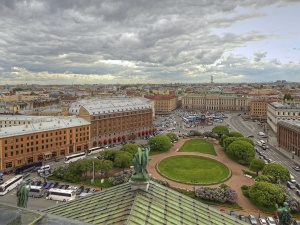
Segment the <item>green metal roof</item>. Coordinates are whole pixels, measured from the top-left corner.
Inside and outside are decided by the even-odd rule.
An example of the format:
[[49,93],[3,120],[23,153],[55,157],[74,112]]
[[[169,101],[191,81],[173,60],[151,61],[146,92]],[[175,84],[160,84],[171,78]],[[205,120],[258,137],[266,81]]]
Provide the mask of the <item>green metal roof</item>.
[[209,206],[186,196],[169,188],[150,181],[148,191],[139,190],[131,190],[131,184],[127,183],[107,189],[99,193],[97,193],[60,205],[42,211],[57,216],[76,220],[92,224],[137,225],[144,224],[155,225],[159,224],[178,225],[178,224],[187,225],[195,224],[208,225],[216,224],[217,225],[230,225],[247,224],[240,220],[236,219]]

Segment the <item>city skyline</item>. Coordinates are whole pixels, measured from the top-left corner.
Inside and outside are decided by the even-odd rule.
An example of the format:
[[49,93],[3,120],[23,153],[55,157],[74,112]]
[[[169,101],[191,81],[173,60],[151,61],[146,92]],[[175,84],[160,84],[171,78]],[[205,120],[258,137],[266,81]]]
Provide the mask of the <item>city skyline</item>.
[[281,80],[292,82],[298,81],[300,76],[300,33],[297,29],[297,21],[300,4],[293,0],[266,0],[254,2],[249,0],[199,1],[92,1],[29,1],[14,1],[0,0],[0,26],[0,70],[1,84],[71,84],[86,84],[179,83],[209,83],[212,75],[214,83],[267,82]]

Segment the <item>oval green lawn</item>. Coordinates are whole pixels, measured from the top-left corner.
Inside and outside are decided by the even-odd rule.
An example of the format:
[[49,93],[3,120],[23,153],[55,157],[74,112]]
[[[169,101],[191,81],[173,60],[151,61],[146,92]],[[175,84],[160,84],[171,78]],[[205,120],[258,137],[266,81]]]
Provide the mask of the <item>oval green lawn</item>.
[[166,177],[179,182],[184,183],[192,183],[196,181],[198,185],[199,184],[212,184],[224,182],[226,180],[230,177],[230,171],[228,167],[224,164],[216,160],[204,157],[198,156],[173,156],[162,160],[158,163],[157,167],[160,173]]
[[214,148],[214,145],[210,142],[206,140],[200,139],[193,139],[185,142],[183,146],[179,149],[179,152],[197,152],[206,154],[217,155]]

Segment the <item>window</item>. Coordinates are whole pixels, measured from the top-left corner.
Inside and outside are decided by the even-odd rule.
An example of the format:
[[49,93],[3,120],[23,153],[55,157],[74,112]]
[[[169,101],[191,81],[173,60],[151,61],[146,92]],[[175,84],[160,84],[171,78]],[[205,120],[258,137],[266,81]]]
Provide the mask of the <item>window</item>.
[[11,168],[12,166],[12,162],[6,162],[5,164],[5,168]]

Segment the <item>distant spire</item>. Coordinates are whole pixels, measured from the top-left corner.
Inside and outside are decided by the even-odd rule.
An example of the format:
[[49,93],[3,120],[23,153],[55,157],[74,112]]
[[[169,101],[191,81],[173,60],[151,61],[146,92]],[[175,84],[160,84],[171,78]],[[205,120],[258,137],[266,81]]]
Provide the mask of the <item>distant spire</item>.
[[214,82],[213,81],[213,75],[211,75],[211,84],[212,86]]

